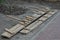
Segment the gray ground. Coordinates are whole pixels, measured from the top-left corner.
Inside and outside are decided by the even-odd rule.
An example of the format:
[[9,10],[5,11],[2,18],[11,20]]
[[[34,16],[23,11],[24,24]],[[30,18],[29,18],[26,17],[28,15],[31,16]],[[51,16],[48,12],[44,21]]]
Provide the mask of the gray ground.
[[[12,27],[12,26],[17,24],[18,23],[17,20],[16,20],[9,18],[6,16],[2,14],[0,14],[0,40],[60,40],[60,30],[59,32],[60,28],[60,24],[59,26],[60,22],[60,18],[59,20],[60,15],[60,11],[58,11],[57,14],[56,14],[48,20],[41,25],[37,26],[39,27],[37,28],[33,31],[26,35],[25,35],[18,33],[16,35],[9,39],[3,38],[2,39],[1,35],[4,31],[4,28],[8,28]],[[55,6],[51,6],[52,4],[49,3],[49,4],[42,2],[39,4],[41,5],[37,4],[34,3],[32,4],[33,3],[29,4],[25,3],[22,5],[18,5],[21,6],[25,6],[26,8],[33,7],[40,7],[38,6],[42,5],[50,7],[53,8],[53,7],[57,9],[59,9],[60,6],[57,4],[56,3],[57,6],[54,5]]]
[[36,36],[35,40],[60,40],[60,12],[59,15],[57,15],[55,19],[51,21],[50,22],[48,25],[45,26],[47,26],[44,30],[44,31],[40,33]]

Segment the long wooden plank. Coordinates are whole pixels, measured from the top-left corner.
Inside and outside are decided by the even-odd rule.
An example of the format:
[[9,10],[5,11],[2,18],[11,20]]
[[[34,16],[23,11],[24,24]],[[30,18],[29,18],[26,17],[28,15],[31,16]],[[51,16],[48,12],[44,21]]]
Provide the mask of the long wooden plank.
[[51,11],[47,13],[47,14],[43,16],[33,23],[27,27],[25,28],[21,31],[19,32],[26,34],[33,30],[34,29],[39,25],[41,24],[52,16],[58,11],[56,10],[52,11],[54,12]]

